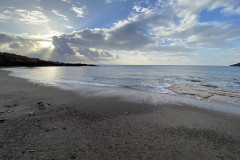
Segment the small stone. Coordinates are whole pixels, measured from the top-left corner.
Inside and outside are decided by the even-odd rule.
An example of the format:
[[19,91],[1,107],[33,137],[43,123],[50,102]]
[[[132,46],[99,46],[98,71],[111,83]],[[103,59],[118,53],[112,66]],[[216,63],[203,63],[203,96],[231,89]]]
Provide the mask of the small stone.
[[5,123],[6,120],[4,119],[0,119],[0,123]]
[[0,148],[4,147],[3,146],[3,143],[0,143]]
[[77,154],[75,153],[73,154],[72,154],[70,158],[72,159],[76,159],[77,158]]
[[28,115],[35,115],[35,112],[29,112]]
[[32,149],[31,151],[30,149],[30,152],[34,152],[36,151]]
[[39,109],[44,109],[45,107],[44,108],[44,103],[42,102],[38,102],[37,104]]

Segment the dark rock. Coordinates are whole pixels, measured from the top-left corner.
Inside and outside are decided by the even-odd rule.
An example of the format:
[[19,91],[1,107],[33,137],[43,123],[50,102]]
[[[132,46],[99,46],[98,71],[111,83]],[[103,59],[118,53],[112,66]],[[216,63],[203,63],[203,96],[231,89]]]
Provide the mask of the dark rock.
[[202,86],[213,88],[218,88],[218,87],[213,85],[207,84],[203,84]]
[[0,119],[0,123],[5,123],[6,120],[4,119]]
[[44,109],[45,107],[43,102],[39,102],[37,103],[38,105],[39,110],[40,109]]
[[76,153],[72,153],[74,154],[71,154],[70,158],[72,159],[76,159],[77,158],[77,154]]
[[238,64],[229,65],[232,66],[240,66],[240,63],[236,63]]

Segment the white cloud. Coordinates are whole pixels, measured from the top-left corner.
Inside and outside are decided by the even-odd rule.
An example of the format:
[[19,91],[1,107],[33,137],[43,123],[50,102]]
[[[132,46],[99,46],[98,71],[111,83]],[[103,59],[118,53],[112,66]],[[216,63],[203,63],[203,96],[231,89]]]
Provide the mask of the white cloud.
[[[190,55],[195,56],[198,50],[205,49],[211,53],[212,50],[222,49],[229,50],[234,49],[234,42],[240,39],[240,28],[238,24],[231,25],[231,22],[199,22],[200,13],[204,10],[210,12],[216,9],[220,9],[222,14],[239,14],[239,6],[235,4],[236,0],[231,0],[227,1],[223,0],[203,0],[199,1],[185,0],[170,0],[168,1],[160,0],[153,5],[148,1],[142,1],[134,4],[133,9],[128,18],[122,20],[114,23],[112,27],[108,28],[85,29],[79,30],[69,34],[60,34],[52,37],[55,48],[52,53],[57,58],[67,58],[74,59],[76,57],[89,61],[118,60],[124,62],[122,52],[126,56],[127,53],[137,53],[138,59],[150,63],[151,59],[151,54],[160,54],[163,59],[176,61],[179,58],[190,60]],[[11,20],[18,22],[30,23],[22,17],[27,17],[33,11],[19,10],[12,8],[0,13],[0,22]],[[19,40],[14,40],[4,44],[9,50],[20,49],[30,42],[24,44]],[[78,7],[73,5],[71,9],[77,14],[77,17],[84,17],[87,12],[86,6]],[[51,12],[65,20],[67,17],[61,14],[56,9]],[[74,27],[68,25],[62,25],[67,28],[73,31]],[[41,17],[40,14],[33,13],[32,17]],[[106,3],[110,3],[116,0],[107,0]],[[5,41],[10,37],[6,38],[2,37]],[[47,23],[42,21],[41,24]],[[36,46],[38,44],[33,41]],[[23,21],[18,20],[24,19]]]
[[0,14],[0,22],[5,22],[11,18],[11,17],[4,14]]
[[221,7],[226,7],[228,3],[218,3],[212,0],[204,0],[198,3],[197,2],[192,5],[189,1],[178,0],[180,1],[171,1],[171,3],[166,4],[158,3],[142,10],[144,7],[135,5],[134,9],[138,12],[133,14],[126,19],[116,22],[111,28],[93,29],[85,29],[69,34],[64,34],[60,36],[56,36],[53,40],[55,47],[59,53],[74,55],[77,53],[88,58],[93,57],[102,57],[99,51],[105,51],[101,53],[128,52],[138,52],[141,58],[143,58],[144,53],[158,53],[163,54],[167,59],[167,55],[177,57],[181,57],[189,55],[190,52],[194,52],[194,50],[203,48],[214,49],[229,48],[233,47],[230,42],[240,39],[240,31],[239,27],[230,24],[211,22],[200,23],[198,20],[200,12],[204,9],[212,10]]
[[29,10],[22,9],[18,9],[12,8],[14,9],[9,9],[5,10],[1,13],[0,14],[0,21],[5,22],[9,20],[11,20],[18,23],[28,24],[39,25],[46,23],[50,21],[46,15],[43,12],[34,10],[33,11]]
[[57,10],[52,10],[52,14],[53,13],[59,17],[64,20],[69,21],[69,18],[68,20],[67,16],[64,15],[59,13]]
[[113,0],[105,0],[106,1],[104,2],[108,4],[113,2]]
[[238,15],[240,15],[240,6],[235,5],[237,6],[233,5],[228,5],[228,6],[222,9],[221,12],[225,14]]
[[105,3],[108,4],[109,4],[115,1],[127,1],[125,0],[105,0]]
[[60,0],[63,2],[67,3],[71,3],[71,0]]
[[69,29],[74,29],[74,27],[72,26],[66,25],[65,27]]
[[86,16],[87,9],[87,8],[88,7],[84,6],[80,8],[79,8],[75,6],[73,6],[72,9],[77,15],[77,17],[83,18],[84,16],[85,14]]

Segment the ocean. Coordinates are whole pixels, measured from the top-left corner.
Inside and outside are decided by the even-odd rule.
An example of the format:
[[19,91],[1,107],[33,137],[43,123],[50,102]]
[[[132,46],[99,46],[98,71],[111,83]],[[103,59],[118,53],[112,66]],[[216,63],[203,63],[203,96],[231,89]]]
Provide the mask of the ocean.
[[47,85],[59,87],[66,89],[73,90],[80,93],[83,92],[89,95],[93,94],[109,96],[116,95],[121,92],[126,95],[131,92],[137,96],[144,94],[153,95],[156,97],[174,97],[178,96],[210,102],[211,101],[237,105],[238,107],[240,104],[240,67],[220,66],[142,66],[113,66],[109,65],[105,66],[102,65],[94,67],[31,67],[5,68],[4,70],[12,71],[9,75],[27,79],[32,82]]

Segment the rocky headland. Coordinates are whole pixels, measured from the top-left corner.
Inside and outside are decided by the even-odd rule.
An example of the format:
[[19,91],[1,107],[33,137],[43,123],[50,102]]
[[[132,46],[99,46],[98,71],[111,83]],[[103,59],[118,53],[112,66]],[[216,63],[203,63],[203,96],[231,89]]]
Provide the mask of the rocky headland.
[[67,63],[51,61],[47,61],[36,58],[32,58],[24,56],[9,53],[1,52],[0,53],[0,67],[4,67],[19,66],[28,66],[32,67],[39,66],[96,66],[91,64],[73,63]]

